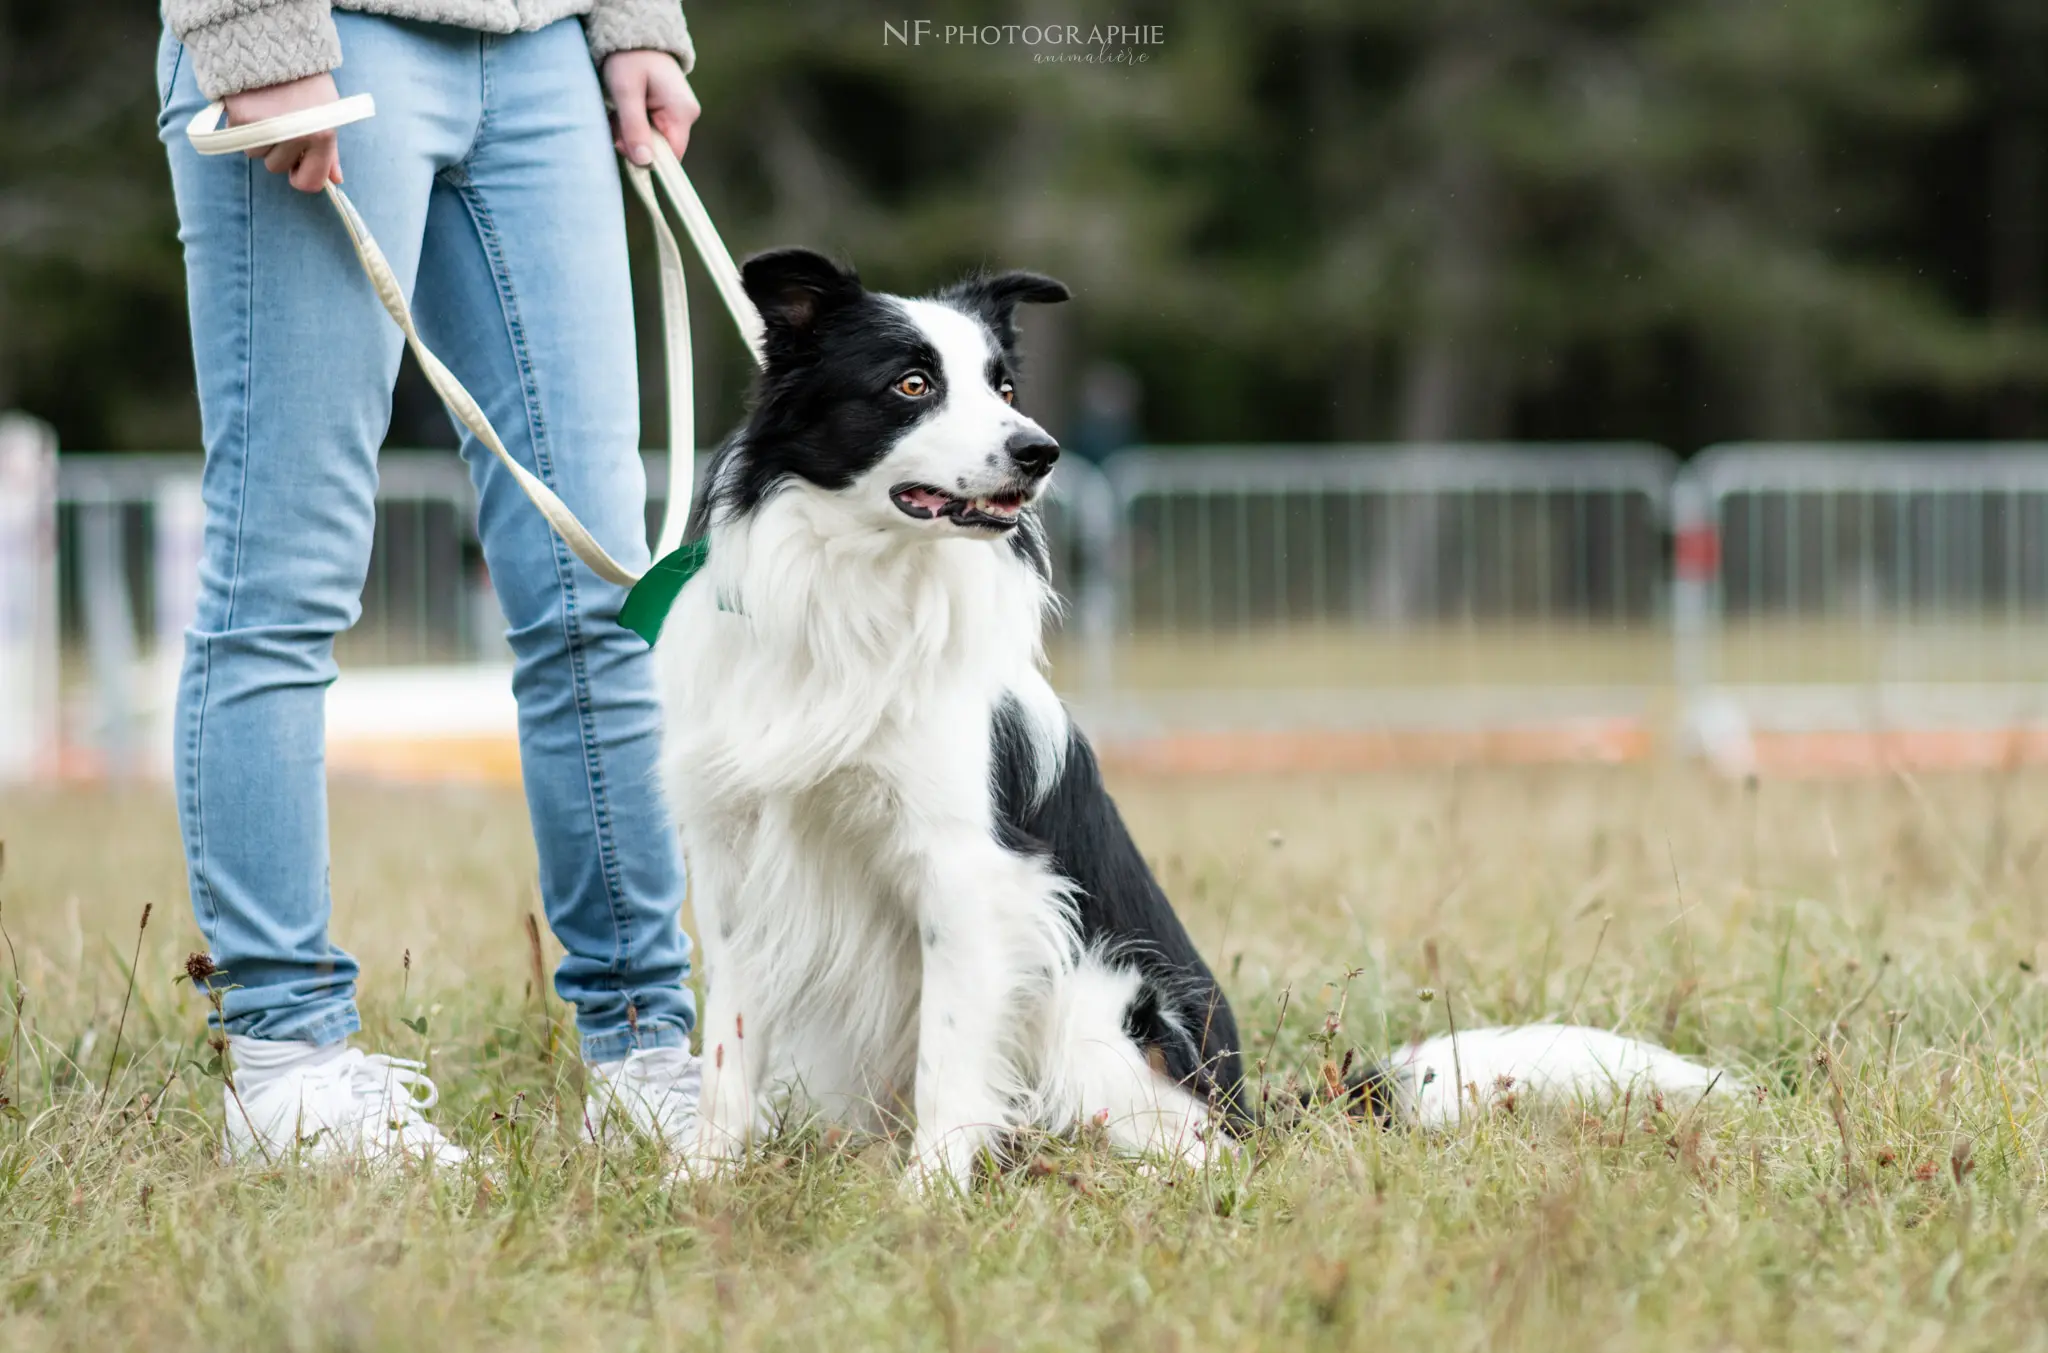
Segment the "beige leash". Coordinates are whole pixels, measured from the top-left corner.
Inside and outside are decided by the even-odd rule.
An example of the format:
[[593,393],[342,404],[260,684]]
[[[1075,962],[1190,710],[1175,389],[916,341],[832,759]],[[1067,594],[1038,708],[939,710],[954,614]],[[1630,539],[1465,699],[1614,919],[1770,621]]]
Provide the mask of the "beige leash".
[[[658,203],[653,184],[657,181],[676,212],[757,363],[762,359],[762,320],[742,288],[739,271],[664,136],[653,136],[651,170],[627,163],[629,179],[649,215],[657,245],[669,422],[669,494],[655,559],[675,551],[686,528],[693,486],[695,443],[691,344],[683,254]],[[369,281],[447,407],[501,462],[573,553],[602,578],[630,589],[641,577],[612,558],[548,485],[513,459],[472,395],[422,341],[395,274],[354,204],[338,186],[329,182],[324,191],[343,222]],[[222,155],[259,149],[366,119],[376,112],[372,95],[359,94],[325,105],[243,125],[223,127],[224,104],[212,103],[190,121],[185,133],[195,150],[202,155]]]

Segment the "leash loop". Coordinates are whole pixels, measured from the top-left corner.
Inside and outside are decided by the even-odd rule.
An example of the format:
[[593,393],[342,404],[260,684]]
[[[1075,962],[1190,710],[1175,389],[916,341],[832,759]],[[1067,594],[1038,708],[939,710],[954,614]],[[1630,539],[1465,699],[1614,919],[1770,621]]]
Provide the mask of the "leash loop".
[[[657,182],[678,216],[757,363],[762,360],[762,320],[742,288],[739,271],[665,138],[656,135],[651,169],[627,164],[629,180],[649,214],[657,245],[664,340],[665,386],[669,412],[669,496],[655,556],[658,560],[676,549],[686,528],[694,480],[694,399],[686,283],[682,255],[653,189]],[[604,580],[631,589],[642,577],[615,560],[545,482],[519,464],[510,454],[474,397],[426,345],[416,328],[401,285],[357,208],[338,185],[329,183],[324,192],[343,223],[365,273],[384,308],[402,332],[426,376],[451,413],[494,454],[573,553]],[[247,124],[223,127],[225,104],[213,102],[190,120],[185,133],[196,152],[210,157],[260,149],[364,120],[375,113],[374,97],[366,93]]]
[[206,106],[189,121],[185,134],[195,150],[202,155],[216,156],[268,147],[368,119],[376,113],[373,95],[364,92],[326,104],[282,114],[252,123],[224,127],[225,105],[219,101]]

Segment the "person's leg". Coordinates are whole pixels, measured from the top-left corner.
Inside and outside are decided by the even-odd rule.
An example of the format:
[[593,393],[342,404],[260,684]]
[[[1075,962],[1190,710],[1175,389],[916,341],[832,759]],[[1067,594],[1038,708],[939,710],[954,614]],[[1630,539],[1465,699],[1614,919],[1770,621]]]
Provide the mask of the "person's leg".
[[[415,313],[427,342],[476,396],[510,452],[554,489],[614,556],[635,569],[647,565],[644,471],[638,453],[636,355],[621,192],[597,80],[579,24],[570,19],[536,32],[482,39],[483,130],[471,155],[442,175],[430,207]],[[576,1007],[586,1060],[607,1063],[637,1050],[686,1046],[695,1013],[688,987],[689,942],[679,926],[684,884],[678,839],[657,785],[659,710],[651,656],[641,639],[616,624],[624,593],[576,562],[489,451],[466,436],[464,449],[480,494],[480,528],[492,579],[510,624],[524,776],[547,915],[567,953],[556,975],[557,992]]]
[[[377,451],[386,427],[402,339],[375,299],[332,207],[243,156],[199,157],[184,138],[185,123],[205,103],[179,45],[167,37],[160,64],[161,136],[167,145],[184,249],[204,442],[206,519],[197,616],[190,630],[177,698],[175,776],[194,910],[228,990],[224,1006],[228,1031],[247,1038],[332,1043],[355,1031],[354,961],[330,942],[323,698],[334,677],[333,638],[356,620],[372,540]],[[479,118],[474,35],[342,14],[341,93],[375,92],[379,115],[339,134],[347,188],[403,280],[413,277],[435,169],[463,153]]]

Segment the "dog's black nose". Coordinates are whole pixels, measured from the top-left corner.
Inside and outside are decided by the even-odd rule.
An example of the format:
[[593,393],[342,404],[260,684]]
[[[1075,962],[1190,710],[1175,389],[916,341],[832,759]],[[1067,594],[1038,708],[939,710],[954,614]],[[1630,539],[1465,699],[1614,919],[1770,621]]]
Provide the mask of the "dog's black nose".
[[1015,431],[1006,442],[1005,451],[1021,472],[1034,478],[1043,477],[1049,473],[1060,452],[1059,444],[1042,430],[1032,428]]

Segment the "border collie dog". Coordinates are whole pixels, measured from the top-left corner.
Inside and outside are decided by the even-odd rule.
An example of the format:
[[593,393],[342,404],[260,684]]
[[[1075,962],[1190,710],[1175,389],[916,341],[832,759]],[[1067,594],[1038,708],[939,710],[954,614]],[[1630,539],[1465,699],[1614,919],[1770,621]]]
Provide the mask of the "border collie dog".
[[1016,307],[1068,299],[1064,285],[1027,272],[974,278],[927,300],[877,294],[825,257],[789,249],[748,260],[743,283],[766,321],[766,364],[750,418],[716,457],[690,523],[709,558],[678,598],[658,648],[666,705],[665,785],[683,830],[706,966],[700,1153],[714,1162],[742,1149],[768,1096],[792,1096],[799,1112],[877,1132],[911,1120],[918,1171],[963,1178],[999,1135],[1024,1126],[1063,1132],[1095,1117],[1121,1148],[1201,1159],[1234,1103],[1241,1072],[1233,1013],[1120,821],[1092,757],[1042,673],[1042,628],[1054,601],[1037,504],[1059,452],[1055,441],[1015,404]]
[[[868,292],[853,273],[812,252],[785,249],[748,260],[742,280],[766,322],[765,367],[748,420],[716,456],[689,525],[709,556],[678,598],[657,653],[666,707],[665,785],[683,833],[708,980],[696,1167],[736,1159],[778,1099],[800,1116],[880,1133],[910,1123],[914,1180],[961,1179],[1008,1132],[1099,1124],[1116,1148],[1199,1163],[1245,1120],[1239,1036],[1230,1006],[1139,853],[1103,786],[1094,756],[1043,676],[1041,634],[1053,604],[1045,539],[1035,511],[1060,448],[1016,403],[1016,307],[1068,299],[1061,283],[1027,272],[974,277],[925,300]],[[1399,1067],[1389,1075],[1394,1112],[1415,1121],[1432,1117]]]

